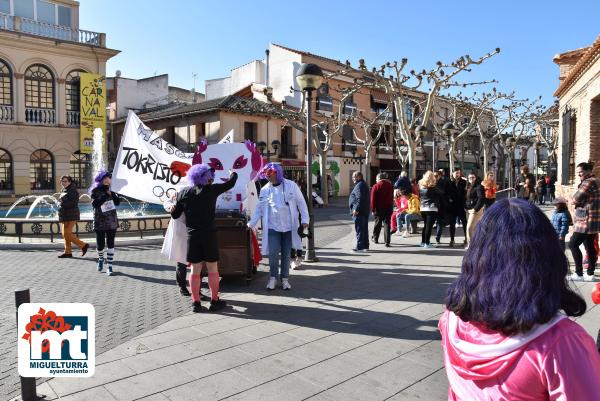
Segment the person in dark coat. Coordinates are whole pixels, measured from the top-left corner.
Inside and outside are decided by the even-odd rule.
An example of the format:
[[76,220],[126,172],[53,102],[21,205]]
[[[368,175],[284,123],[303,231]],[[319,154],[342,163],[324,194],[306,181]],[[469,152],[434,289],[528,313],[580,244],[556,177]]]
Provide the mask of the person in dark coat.
[[361,172],[354,172],[352,178],[355,185],[349,197],[349,206],[351,214],[355,224],[357,243],[353,251],[358,252],[365,252],[369,250],[368,220],[370,211],[369,190],[368,186],[364,180]]
[[420,205],[420,209],[421,215],[424,221],[424,228],[422,232],[422,238],[421,247],[428,248],[434,247],[430,242],[433,227],[435,222],[438,218],[438,213],[441,207],[443,193],[437,186],[437,181],[433,172],[429,170],[425,172],[422,179],[419,182],[421,204]]
[[412,185],[409,178],[408,179],[408,174],[406,171],[402,171],[397,179],[394,184],[394,189],[395,189],[399,190],[403,188],[405,189],[407,193],[411,193],[412,191]]
[[484,188],[481,184],[481,182],[474,173],[470,173],[468,177],[468,183],[466,195],[466,204],[465,206],[469,214],[467,225],[467,247],[469,246],[477,224],[483,215],[485,203],[485,195]]
[[117,193],[111,191],[110,188],[112,174],[105,170],[100,170],[95,177],[91,190],[92,206],[94,210],[93,225],[93,229],[96,233],[96,239],[98,255],[97,270],[102,271],[105,262],[104,253],[105,245],[106,247],[107,276],[111,276],[113,272],[114,251],[116,231],[118,227],[118,222],[116,208],[120,203],[121,199]]
[[535,195],[535,187],[536,183],[534,175],[529,172],[529,166],[525,165],[521,167],[521,173],[517,179],[516,186],[518,197],[529,201],[533,200]]
[[451,213],[449,206],[451,202],[450,195],[449,180],[445,176],[445,170],[441,169],[433,173],[435,178],[436,178],[437,182],[436,186],[441,192],[440,206],[436,223],[436,242],[439,246],[441,242],[441,236],[442,236],[444,227],[450,223]]
[[384,232],[384,241],[386,247],[390,247],[391,237],[391,217],[393,212],[394,198],[394,190],[392,184],[387,178],[387,173],[379,173],[376,178],[376,184],[371,188],[370,195],[370,201],[371,211],[375,219],[372,241],[376,244],[378,243],[380,233],[383,224]]
[[467,181],[463,177],[461,168],[455,168],[451,179],[448,183],[449,205],[448,203],[450,233],[451,237],[450,246],[454,246],[455,240],[456,224],[459,220],[462,226],[465,238],[464,243],[466,246],[467,221],[465,209]]
[[177,195],[176,202],[171,211],[171,216],[176,219],[184,212],[188,231],[188,248],[187,261],[192,263],[192,270],[189,278],[192,301],[192,311],[198,313],[202,311],[200,301],[201,270],[205,262],[208,272],[208,280],[211,296],[209,311],[216,311],[225,307],[226,303],[219,298],[219,277],[218,266],[219,252],[215,224],[216,203],[218,196],[234,187],[238,176],[236,172],[230,172],[230,178],[226,183],[213,184],[214,176],[214,170],[205,164],[196,164],[191,167],[187,173],[188,179],[193,185],[185,188]]
[[63,236],[65,242],[63,254],[59,255],[58,258],[72,258],[72,248],[71,243],[76,244],[81,250],[83,257],[90,246],[78,238],[72,231],[77,221],[80,220],[80,213],[78,205],[79,201],[79,194],[73,182],[72,177],[65,175],[61,177],[61,184],[63,188],[61,194],[59,201],[58,219],[60,223]]

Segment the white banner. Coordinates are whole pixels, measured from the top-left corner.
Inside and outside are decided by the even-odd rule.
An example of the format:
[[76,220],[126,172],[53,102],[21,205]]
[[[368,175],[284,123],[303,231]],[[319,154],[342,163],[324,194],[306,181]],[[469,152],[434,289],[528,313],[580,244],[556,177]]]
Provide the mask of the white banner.
[[[190,185],[185,176],[192,163],[194,154],[181,151],[162,139],[158,134],[144,124],[131,110],[126,122],[122,140],[116,159],[113,173],[111,189],[120,194],[147,202],[159,204],[172,197],[180,189]],[[239,209],[242,201],[246,198],[246,184],[255,178],[262,162],[260,154],[253,143],[231,143],[211,145],[201,145],[196,155],[197,162],[206,164],[215,169],[215,184],[228,181],[230,169],[238,173],[238,179],[234,188],[220,196],[217,202],[217,209]]]

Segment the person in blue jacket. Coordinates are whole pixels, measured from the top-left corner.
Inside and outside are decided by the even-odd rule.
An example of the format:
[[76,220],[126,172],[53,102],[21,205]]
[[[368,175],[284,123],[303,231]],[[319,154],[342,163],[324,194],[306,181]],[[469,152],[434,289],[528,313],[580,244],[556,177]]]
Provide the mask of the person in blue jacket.
[[554,200],[555,210],[551,218],[552,224],[559,238],[560,245],[562,250],[565,251],[565,237],[568,232],[569,226],[572,225],[572,218],[568,209],[567,205],[567,201],[564,197],[559,197]]
[[368,185],[364,180],[361,172],[354,172],[352,178],[355,185],[349,197],[349,206],[352,217],[354,221],[357,241],[356,247],[352,249],[355,252],[365,252],[369,250],[368,220],[370,211],[370,195]]

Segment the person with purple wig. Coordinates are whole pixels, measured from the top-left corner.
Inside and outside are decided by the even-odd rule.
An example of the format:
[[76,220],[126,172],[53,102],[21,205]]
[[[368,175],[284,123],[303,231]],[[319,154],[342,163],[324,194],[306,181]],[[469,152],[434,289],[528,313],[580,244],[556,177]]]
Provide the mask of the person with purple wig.
[[583,328],[567,316],[582,316],[586,309],[585,300],[570,288],[567,280],[568,262],[559,245],[558,237],[550,221],[540,209],[523,199],[503,199],[494,203],[484,214],[477,227],[463,260],[461,273],[448,290],[445,302],[446,310],[439,321],[446,372],[449,383],[448,400],[457,401],[492,400],[531,401],[567,400],[586,401],[597,400],[600,395],[600,356],[592,338]]
[[268,183],[261,189],[257,206],[248,225],[252,230],[262,218],[263,235],[262,242],[262,255],[269,255],[270,277],[266,287],[267,290],[274,290],[279,276],[281,277],[281,286],[283,290],[290,290],[289,275],[291,248],[298,250],[302,249],[302,241],[298,232],[299,225],[304,229],[308,227],[309,218],[307,205],[301,190],[295,182],[284,178],[281,165],[273,163],[267,163],[259,173],[259,177],[268,179]]
[[[98,251],[97,271],[102,272],[105,260],[108,266],[106,272],[109,277],[113,274],[113,265],[115,246],[115,239],[118,222],[116,208],[120,204],[121,200],[118,194],[110,190],[112,174],[106,170],[100,170],[97,174],[92,185],[89,190],[92,201],[92,206],[94,210],[93,228],[96,233],[97,253]],[[104,249],[106,245],[106,259],[104,256]]]
[[217,184],[213,183],[215,175],[214,170],[205,164],[196,164],[191,167],[186,174],[190,185],[177,194],[175,205],[171,208],[171,216],[176,220],[184,212],[188,234],[188,240],[187,261],[192,263],[192,270],[189,279],[192,301],[193,312],[198,313],[202,311],[200,300],[201,273],[204,262],[208,271],[208,280],[211,296],[209,311],[216,311],[225,307],[226,303],[219,298],[219,287],[220,281],[218,269],[219,252],[215,224],[215,215],[217,197],[234,187],[238,177],[237,173],[230,171],[230,177],[227,182]]

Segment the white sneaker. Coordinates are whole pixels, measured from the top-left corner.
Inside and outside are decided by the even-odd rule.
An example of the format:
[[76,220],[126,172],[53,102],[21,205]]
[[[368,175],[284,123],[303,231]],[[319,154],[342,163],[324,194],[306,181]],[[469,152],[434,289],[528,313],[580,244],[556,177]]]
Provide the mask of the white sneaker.
[[277,281],[275,277],[270,277],[270,278],[267,284],[266,289],[269,290],[274,290],[276,285],[276,281]]
[[290,264],[290,269],[295,270],[297,268],[296,259],[294,258],[295,259],[291,259]]
[[403,238],[407,238],[411,236],[410,235],[408,231],[409,230],[407,230],[403,232],[402,235]]
[[591,275],[585,273],[583,277],[583,281],[587,282],[591,282],[595,281],[595,278],[593,274]]
[[282,289],[285,290],[290,290],[291,288],[291,286],[288,279],[286,278],[282,278]]
[[298,270],[302,268],[302,266],[303,260],[301,256],[297,256],[295,260],[295,270]]
[[570,280],[573,281],[583,281],[585,277],[577,275],[576,273],[572,273],[569,277]]

